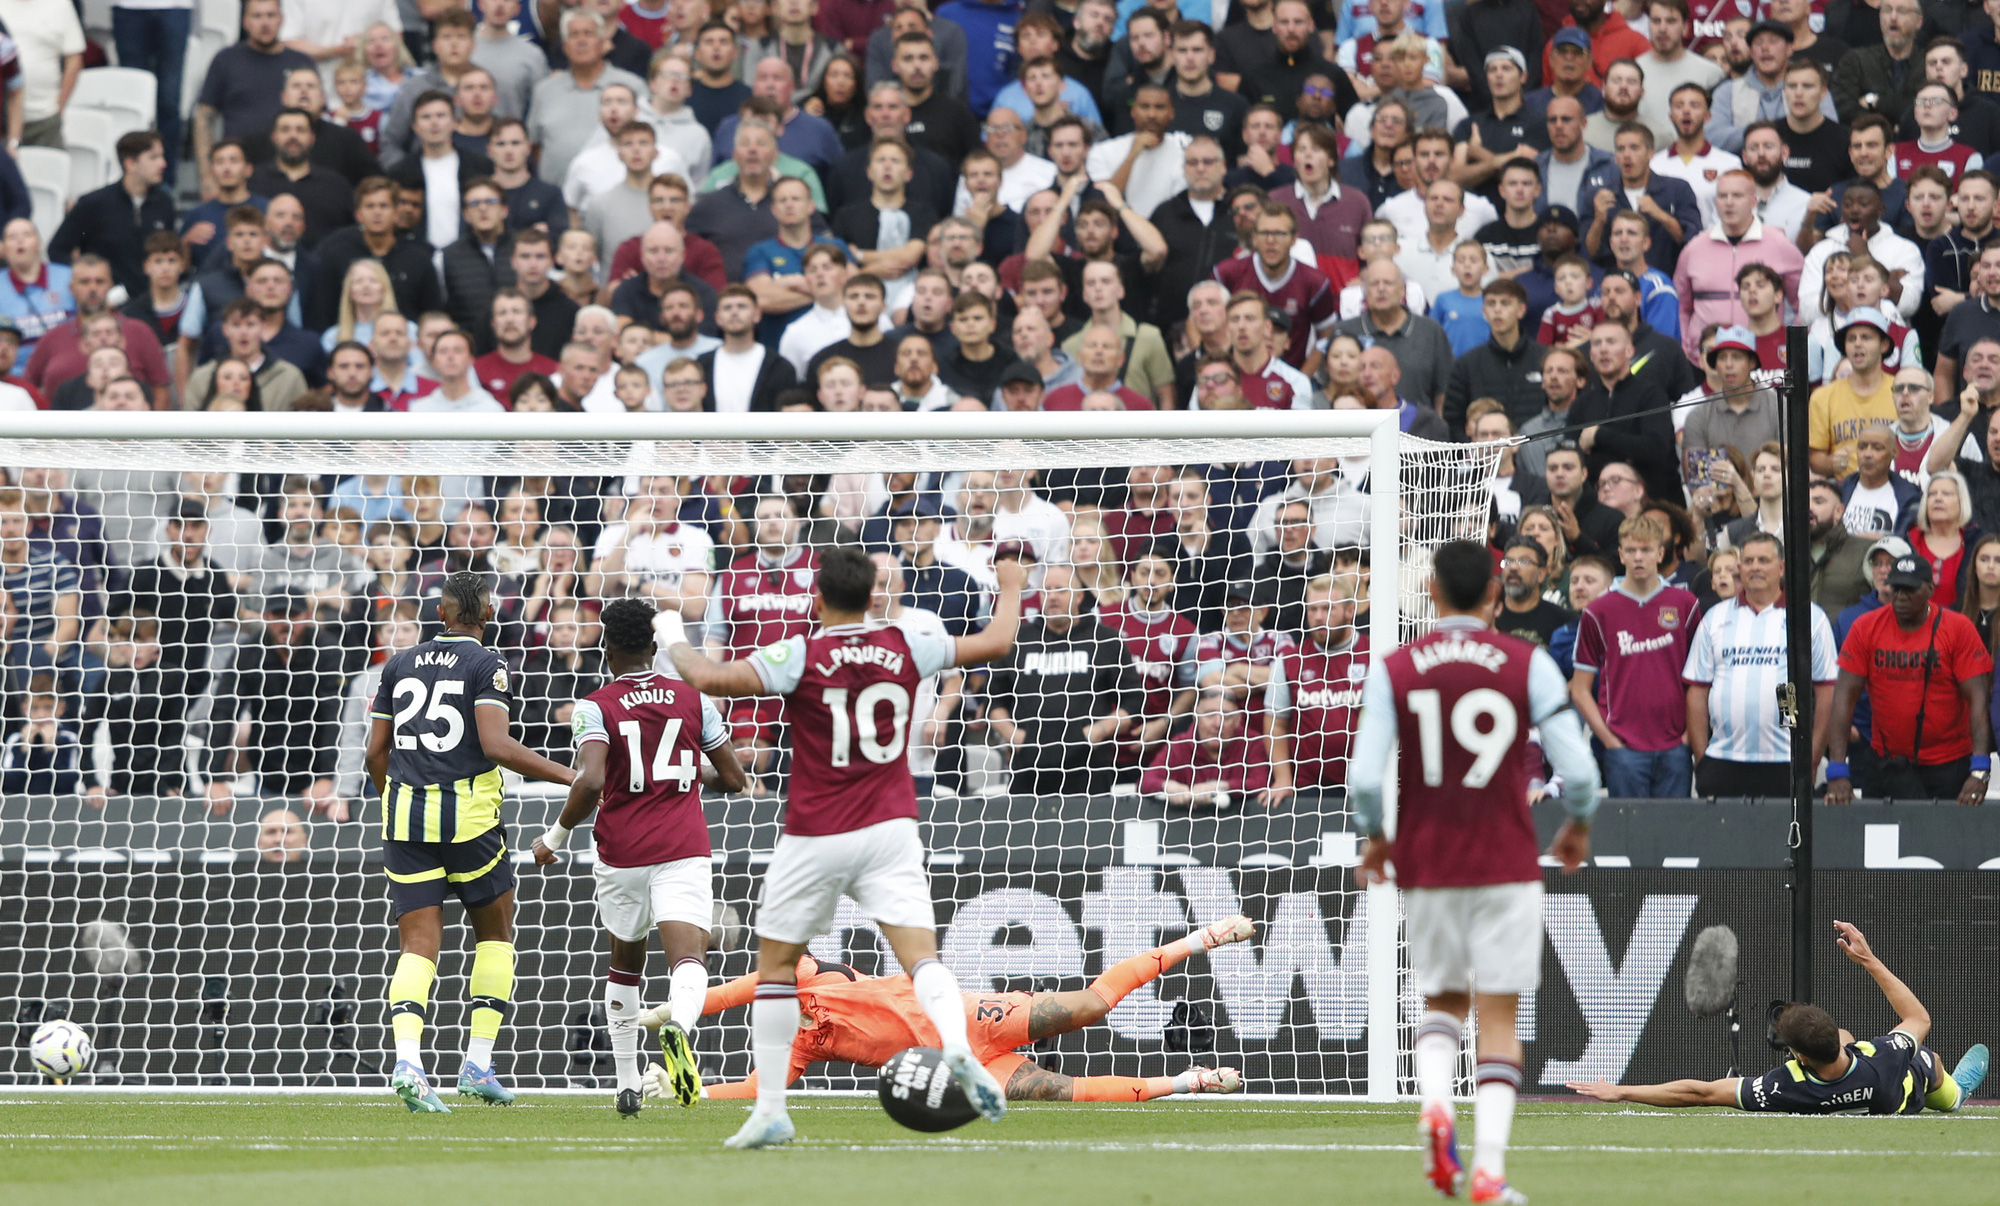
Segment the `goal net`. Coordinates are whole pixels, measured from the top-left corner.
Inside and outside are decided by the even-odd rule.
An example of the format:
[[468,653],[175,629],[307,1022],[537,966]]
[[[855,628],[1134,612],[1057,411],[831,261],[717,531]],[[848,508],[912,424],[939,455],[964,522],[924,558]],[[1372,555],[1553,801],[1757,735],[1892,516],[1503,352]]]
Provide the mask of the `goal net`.
[[[1030,566],[1027,618],[1006,660],[930,679],[902,717],[885,708],[860,723],[864,757],[907,758],[918,780],[943,956],[969,993],[1082,989],[1107,966],[1238,911],[1258,922],[1256,940],[1191,959],[1121,1000],[1102,1025],[1036,1043],[1033,1057],[1068,1075],[1173,1073],[1193,1064],[1238,1066],[1253,1092],[1389,1096],[1397,1093],[1417,1005],[1400,970],[1396,895],[1355,887],[1359,842],[1341,789],[1367,655],[1425,627],[1429,551],[1447,538],[1485,539],[1499,445],[1435,445],[1402,437],[1385,413],[510,416],[473,425],[456,416],[37,414],[0,417],[0,625],[5,641],[0,787],[0,1004],[18,1028],[0,1080],[36,1084],[24,1042],[38,1021],[66,1015],[89,1030],[100,1054],[85,1083],[125,1086],[376,1087],[390,1062],[385,991],[398,946],[379,855],[382,813],[361,756],[385,657],[436,634],[438,582],[457,568],[488,575],[498,614],[485,639],[509,661],[515,735],[564,764],[571,760],[570,704],[605,682],[595,618],[603,601],[635,595],[682,611],[691,633],[717,656],[738,656],[809,628],[815,549],[858,542],[877,557],[879,618],[957,636],[986,623],[999,558]],[[593,843],[581,832],[557,866],[538,869],[524,849],[558,813],[564,792],[510,780],[502,812],[516,877],[518,971],[497,1067],[514,1087],[609,1091],[613,1071],[601,1004],[606,957],[593,902]],[[716,984],[751,972],[759,876],[779,833],[791,756],[783,706],[771,698],[722,704],[754,790],[707,797],[718,900],[709,968]],[[466,1043],[471,937],[452,902],[425,1044],[433,1073],[452,1074]],[[869,921],[846,903],[814,953],[874,976],[899,970]],[[739,1080],[751,1070],[746,1009],[705,1018],[696,1045],[709,1081]],[[813,1068],[807,1088],[872,1087],[870,1070],[834,1063]],[[664,998],[666,969],[655,955],[646,1000]]]

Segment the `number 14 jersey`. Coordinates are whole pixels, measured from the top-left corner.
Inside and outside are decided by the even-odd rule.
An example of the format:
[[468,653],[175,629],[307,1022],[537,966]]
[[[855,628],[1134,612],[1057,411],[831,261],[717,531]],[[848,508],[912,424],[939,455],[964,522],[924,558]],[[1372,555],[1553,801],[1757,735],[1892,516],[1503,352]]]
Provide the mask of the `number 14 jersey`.
[[605,781],[594,829],[598,860],[616,868],[643,867],[713,854],[702,808],[699,769],[705,753],[729,742],[729,732],[715,706],[685,681],[652,670],[616,678],[575,704],[571,718],[576,748],[598,741],[607,744]]
[[793,758],[784,830],[795,836],[822,836],[850,832],[893,819],[918,817],[914,783],[905,754],[911,724],[921,722],[911,711],[920,681],[949,667],[955,659],[955,640],[941,633],[927,633],[891,625],[852,624],[832,627],[763,647],[750,660],[769,692],[787,696]]

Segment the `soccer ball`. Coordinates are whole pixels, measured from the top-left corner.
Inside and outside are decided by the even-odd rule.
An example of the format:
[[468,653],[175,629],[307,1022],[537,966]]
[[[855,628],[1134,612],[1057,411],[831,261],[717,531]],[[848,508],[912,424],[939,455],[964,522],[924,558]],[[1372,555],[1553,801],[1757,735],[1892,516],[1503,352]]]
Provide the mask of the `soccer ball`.
[[94,1061],[95,1051],[89,1037],[81,1027],[65,1018],[43,1023],[30,1038],[29,1055],[36,1068],[49,1077],[59,1081],[67,1080],[89,1069]]
[[912,1130],[931,1133],[953,1130],[979,1116],[943,1061],[942,1053],[938,1048],[913,1047],[894,1054],[878,1071],[878,1097],[885,1111],[894,1121]]

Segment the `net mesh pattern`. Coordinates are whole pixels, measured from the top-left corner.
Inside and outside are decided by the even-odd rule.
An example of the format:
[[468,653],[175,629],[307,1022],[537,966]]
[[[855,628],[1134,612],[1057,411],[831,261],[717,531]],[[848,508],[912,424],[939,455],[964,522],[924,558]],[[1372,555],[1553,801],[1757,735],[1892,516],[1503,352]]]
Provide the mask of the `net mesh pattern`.
[[[504,442],[0,439],[22,494],[0,494],[6,740],[0,746],[0,1005],[23,1026],[65,1014],[91,1030],[101,1055],[87,1080],[122,1085],[378,1086],[390,1060],[385,992],[397,945],[380,853],[383,812],[361,761],[386,656],[437,634],[437,584],[453,568],[484,573],[497,605],[485,642],[508,662],[514,736],[567,766],[575,701],[605,682],[594,617],[606,600],[634,595],[682,611],[693,637],[721,659],[808,631],[815,552],[856,541],[878,554],[878,618],[948,637],[977,631],[991,610],[995,556],[1029,559],[1028,617],[1007,660],[925,679],[904,718],[859,717],[916,775],[943,955],[968,993],[1081,990],[1108,966],[1238,911],[1259,922],[1256,940],[1190,959],[1121,1001],[1103,1024],[1034,1044],[1033,1057],[1070,1076],[1174,1073],[1192,1063],[1237,1065],[1260,1092],[1358,1094],[1367,1087],[1368,923],[1341,781],[1367,656],[1338,657],[1385,585],[1396,592],[1404,639],[1426,626],[1429,551],[1448,538],[1485,539],[1499,446],[1402,444],[1396,562],[1363,564],[1373,520],[1367,439]],[[509,778],[500,814],[516,884],[518,969],[498,1067],[517,1088],[610,1087],[591,835],[579,832],[558,866],[537,869],[525,849],[559,812],[562,790]],[[715,854],[714,982],[750,973],[759,879],[777,839],[795,753],[781,700],[718,701],[756,790],[706,801]],[[426,1059],[448,1079],[465,1047],[472,937],[449,902]],[[872,924],[847,900],[814,951],[876,976],[899,970]],[[733,1082],[751,1070],[745,1009],[707,1017],[695,1039],[708,1079]],[[868,1069],[825,1063],[803,1083],[831,1089],[872,1086]],[[938,531],[892,513],[915,496],[952,513]],[[37,1081],[19,1043],[0,1081]],[[1233,583],[1249,584],[1256,630],[1244,633]],[[663,999],[667,967],[654,956],[645,1000]],[[1138,570],[1157,546],[1164,582]],[[1080,612],[1064,635],[1051,613]]]

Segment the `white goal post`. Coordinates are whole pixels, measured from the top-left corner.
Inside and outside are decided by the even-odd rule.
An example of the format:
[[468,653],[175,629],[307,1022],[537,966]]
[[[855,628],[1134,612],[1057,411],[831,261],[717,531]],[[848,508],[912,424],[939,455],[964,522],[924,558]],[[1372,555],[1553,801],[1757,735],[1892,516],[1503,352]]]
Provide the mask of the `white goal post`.
[[[755,559],[764,502],[806,479],[797,532],[852,539],[906,473],[927,498],[1001,500],[988,529],[973,521],[962,581],[1016,544],[1048,574],[1081,532],[1095,532],[1096,559],[1068,571],[1104,604],[1143,549],[1136,515],[1166,544],[1191,510],[1253,517],[1231,540],[1280,540],[1250,493],[1147,508],[1076,503],[1120,496],[1134,467],[1162,467],[1158,498],[1172,499],[1186,467],[1226,467],[1304,503],[1319,546],[1303,556],[1359,570],[1369,644],[1379,654],[1423,628],[1429,550],[1449,538],[1484,540],[1500,445],[1433,444],[1404,436],[1394,411],[511,415],[40,412],[0,415],[0,463],[25,494],[0,502],[0,558],[8,575],[0,793],[0,1005],[22,1026],[64,1012],[91,1030],[102,1055],[88,1082],[107,1087],[373,1087],[387,1041],[382,994],[395,943],[377,858],[379,806],[364,789],[342,793],[343,820],[321,812],[320,781],[352,782],[352,709],[391,624],[422,613],[421,574],[377,573],[374,542],[393,526],[445,534],[410,551],[410,567],[475,558],[529,617],[504,629],[522,682],[555,656],[562,613],[580,627],[614,593],[683,601],[699,581],[715,636],[730,557],[720,538],[708,570],[639,568],[638,533],[662,477],[686,507],[706,496]],[[1272,733],[1259,689],[1168,685],[1189,710],[1149,740],[1119,734],[1117,773],[1086,792],[1021,792],[1020,759],[976,712],[999,672],[941,704],[922,779],[945,954],[968,991],[1082,987],[1104,965],[1239,908],[1260,921],[1258,941],[1191,961],[1117,1008],[1101,1031],[1039,1046],[1041,1056],[1073,1076],[1240,1062],[1254,1091],[1394,1100],[1405,1085],[1414,1002],[1401,967],[1395,890],[1353,888],[1357,845],[1336,783],[1277,806],[1180,807],[1131,783],[1210,696],[1224,733]],[[519,972],[499,1069],[517,1088],[594,1089],[611,1082],[596,1007],[603,969],[584,838],[557,868],[538,869],[518,851],[561,804],[557,794],[511,788],[502,813],[517,864]],[[775,832],[784,768],[783,735],[748,750],[775,794],[708,800],[717,847],[717,980],[747,973],[756,875]],[[210,565],[236,596],[199,649],[174,647],[156,572],[189,505],[207,509]],[[470,946],[452,906],[426,1045],[446,1071],[462,1047]],[[740,1010],[723,1015],[696,1040],[710,1077],[744,1076],[749,1050]],[[845,914],[816,951],[876,973],[894,969],[865,920]],[[269,752],[279,708],[304,700],[309,717],[282,722],[318,743],[281,772]],[[527,480],[598,483],[559,523],[543,495],[525,528]],[[556,539],[566,524],[577,565],[569,596],[538,596]],[[9,507],[29,516],[31,564],[9,562]],[[304,662],[290,648],[273,664],[258,651],[294,638],[351,658]],[[0,1083],[26,1087],[39,1081],[17,1043]],[[342,530],[342,500],[399,517]],[[818,1089],[868,1084],[844,1065],[807,1079]],[[1065,524],[1046,544],[1020,500]],[[1343,537],[1333,537],[1319,507],[1338,496]],[[1086,492],[1050,507],[1057,478]],[[41,614],[70,591],[80,614]],[[1177,657],[1195,675],[1194,636]],[[1024,465],[1041,475],[1008,495]],[[367,490],[386,475],[395,498]]]

